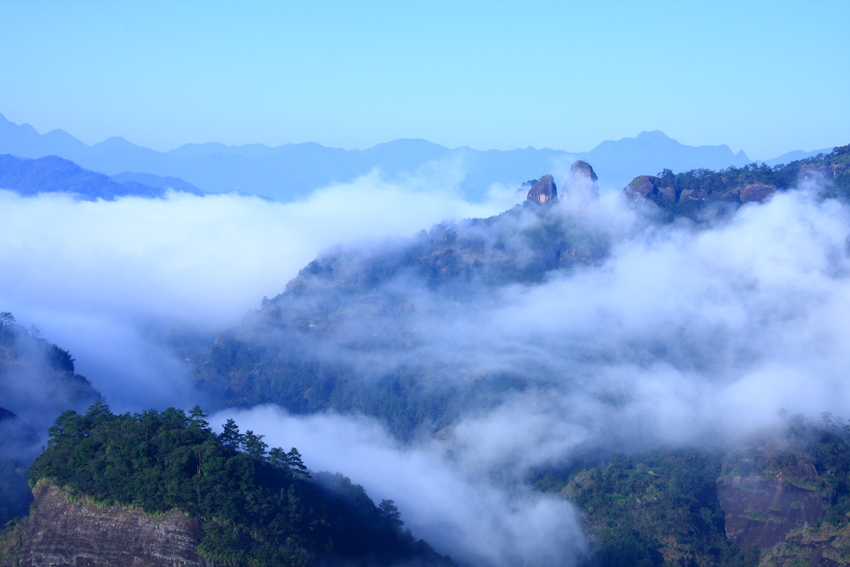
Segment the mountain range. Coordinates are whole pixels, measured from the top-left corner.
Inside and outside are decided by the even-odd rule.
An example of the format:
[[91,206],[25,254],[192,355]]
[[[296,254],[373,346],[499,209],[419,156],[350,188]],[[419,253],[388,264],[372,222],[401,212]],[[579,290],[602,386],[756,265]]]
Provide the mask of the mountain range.
[[[229,146],[217,143],[187,144],[166,152],[138,146],[121,137],[114,137],[90,146],[60,129],[41,134],[28,124],[14,124],[0,114],[0,154],[33,159],[54,155],[72,161],[86,169],[104,173],[119,183],[134,182],[153,187],[172,187],[178,190],[213,192],[243,192],[285,202],[301,198],[317,188],[336,182],[346,182],[377,169],[389,180],[440,170],[463,173],[458,186],[466,198],[477,201],[486,197],[488,188],[497,182],[513,188],[547,170],[558,178],[565,176],[571,163],[578,159],[590,162],[598,173],[602,188],[621,189],[636,176],[656,173],[665,168],[678,172],[696,169],[721,169],[732,166],[740,167],[752,162],[742,150],[734,154],[727,145],[688,147],[658,131],[640,133],[637,137],[603,142],[589,152],[571,152],[550,149],[480,150],[464,147],[451,149],[422,139],[400,139],[362,150],[349,150],[327,147],[311,142],[270,147],[260,144]],[[830,150],[819,150],[814,152],[792,152],[765,162],[771,166]]]

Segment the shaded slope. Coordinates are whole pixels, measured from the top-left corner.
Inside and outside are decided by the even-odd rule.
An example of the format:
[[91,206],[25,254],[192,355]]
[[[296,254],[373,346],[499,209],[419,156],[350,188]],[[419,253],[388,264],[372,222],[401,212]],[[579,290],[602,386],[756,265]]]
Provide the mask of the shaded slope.
[[339,248],[328,252],[304,268],[283,293],[269,301],[236,332],[219,337],[208,356],[198,362],[197,382],[228,403],[278,403],[295,413],[307,413],[333,408],[339,411],[361,411],[385,421],[397,435],[409,436],[418,428],[432,432],[454,422],[463,407],[486,405],[508,392],[524,388],[530,378],[538,375],[529,367],[524,375],[483,367],[459,348],[454,354],[445,348],[437,358],[430,328],[454,313],[499,304],[499,294],[517,286],[537,285],[554,272],[565,273],[594,263],[607,254],[608,237],[586,221],[560,208],[528,203],[496,217],[441,224],[414,237],[370,247]]

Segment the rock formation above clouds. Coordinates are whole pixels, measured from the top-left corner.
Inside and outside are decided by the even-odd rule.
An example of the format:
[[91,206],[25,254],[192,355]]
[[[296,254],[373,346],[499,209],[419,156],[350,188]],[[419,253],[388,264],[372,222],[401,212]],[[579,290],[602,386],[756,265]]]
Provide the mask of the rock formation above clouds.
[[527,196],[527,200],[533,202],[540,204],[550,204],[557,201],[557,188],[552,175],[546,174],[541,177],[530,189]]

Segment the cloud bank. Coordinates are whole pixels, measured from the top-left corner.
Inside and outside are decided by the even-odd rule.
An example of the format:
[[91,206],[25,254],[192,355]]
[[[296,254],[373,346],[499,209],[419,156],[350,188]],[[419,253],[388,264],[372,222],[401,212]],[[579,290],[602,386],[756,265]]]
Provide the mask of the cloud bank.
[[122,198],[112,201],[81,201],[65,195],[44,194],[28,199],[0,190],[0,209],[5,213],[0,228],[0,299],[3,310],[13,312],[21,322],[38,325],[50,340],[71,351],[77,359],[78,371],[87,376],[117,409],[134,409],[144,405],[167,406],[186,398],[188,370],[162,340],[176,334],[208,337],[235,323],[264,296],[275,296],[320,250],[340,241],[369,240],[409,235],[442,219],[492,215],[505,207],[512,195],[495,186],[488,202],[471,204],[457,197],[454,171],[441,169],[424,178],[408,178],[399,183],[385,182],[377,171],[349,184],[331,185],[298,202],[283,204],[232,194],[201,197],[173,192],[164,199]]
[[[425,283],[404,274],[383,287],[415,305],[404,324],[419,329],[415,345],[401,349],[388,342],[382,357],[364,357],[350,349],[351,336],[378,328],[392,334],[400,322],[378,310],[361,310],[348,334],[342,332],[326,353],[355,360],[365,369],[412,363],[427,369],[463,366],[473,377],[504,374],[523,377],[522,384],[464,413],[442,442],[425,438],[404,446],[364,416],[325,414],[295,418],[272,406],[216,415],[214,424],[233,415],[243,428],[265,434],[269,444],[300,447],[310,468],[343,472],[365,486],[374,499],[393,498],[416,535],[464,562],[494,566],[567,562],[585,545],[573,508],[560,499],[532,493],[526,485],[536,472],[591,449],[636,449],[662,443],[726,442],[755,429],[777,423],[779,409],[810,414],[850,415],[850,388],[843,373],[850,360],[850,257],[850,212],[844,204],[817,198],[817,187],[803,187],[703,226],[688,222],[658,225],[643,210],[627,208],[612,193],[561,206],[562,221],[605,240],[605,258],[567,271],[550,271],[542,282],[489,288],[468,302],[447,302]],[[197,197],[171,193],[164,201],[126,198],[110,202],[85,202],[54,194],[25,199],[0,191],[5,220],[0,226],[0,301],[23,322],[40,325],[45,336],[75,354],[78,367],[119,411],[194,402],[188,362],[174,355],[175,336],[205,337],[237,322],[265,296],[274,296],[318,252],[338,242],[365,255],[403,245],[397,241],[446,218],[487,217],[508,207],[515,191],[496,187],[485,204],[470,204],[455,196],[452,171],[388,184],[378,174],[323,189],[300,203],[280,204],[237,195]],[[523,242],[514,242],[511,253],[525,254]],[[536,223],[533,216],[519,214],[517,223]],[[461,383],[471,375],[446,377]]]

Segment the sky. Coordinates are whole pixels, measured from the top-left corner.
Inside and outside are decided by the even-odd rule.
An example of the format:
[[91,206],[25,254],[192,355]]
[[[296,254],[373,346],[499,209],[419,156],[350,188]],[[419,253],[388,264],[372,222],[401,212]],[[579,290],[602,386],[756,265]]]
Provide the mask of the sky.
[[40,133],[60,128],[90,144],[118,135],[161,151],[192,142],[285,144],[312,141],[341,148],[363,148],[400,138],[422,138],[450,147],[468,146],[478,149],[548,148],[586,152],[601,142],[658,129],[687,145],[726,144],[754,159],[768,159],[793,150],[813,150],[847,144],[850,127],[850,35],[846,34],[850,5],[847,1],[807,2],[547,2],[341,2],[14,2],[0,0],[0,112],[15,123],[31,123]]

